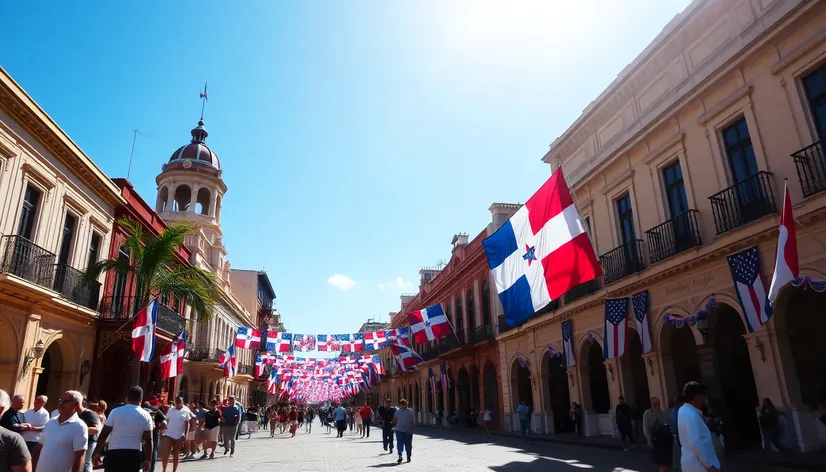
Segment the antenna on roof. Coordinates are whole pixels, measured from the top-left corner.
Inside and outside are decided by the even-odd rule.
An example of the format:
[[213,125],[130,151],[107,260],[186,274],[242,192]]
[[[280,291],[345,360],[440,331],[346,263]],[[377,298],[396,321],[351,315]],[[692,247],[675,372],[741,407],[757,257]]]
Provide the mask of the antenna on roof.
[[129,164],[127,174],[127,180],[129,179],[131,172],[131,168],[135,147],[137,134],[141,134],[144,138],[148,138],[149,136],[142,132],[137,129],[133,129],[133,141],[130,156]]
[[207,89],[207,83],[205,82],[204,92],[200,93],[200,98],[202,101],[202,108],[201,113],[200,120],[203,121],[203,119],[205,104],[208,100]]

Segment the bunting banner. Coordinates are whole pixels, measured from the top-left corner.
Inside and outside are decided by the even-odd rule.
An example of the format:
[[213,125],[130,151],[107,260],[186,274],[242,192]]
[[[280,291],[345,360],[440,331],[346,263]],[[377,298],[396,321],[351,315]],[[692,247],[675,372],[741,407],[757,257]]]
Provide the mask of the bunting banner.
[[816,292],[821,293],[826,292],[826,281],[819,279],[811,277],[805,276],[801,276],[791,281],[791,285],[795,288],[805,290],[808,288],[810,288]]
[[664,313],[662,316],[662,323],[679,328],[695,326],[699,320],[707,319],[710,310],[716,309],[718,305],[713,295],[700,311],[687,317],[675,315],[668,313]]

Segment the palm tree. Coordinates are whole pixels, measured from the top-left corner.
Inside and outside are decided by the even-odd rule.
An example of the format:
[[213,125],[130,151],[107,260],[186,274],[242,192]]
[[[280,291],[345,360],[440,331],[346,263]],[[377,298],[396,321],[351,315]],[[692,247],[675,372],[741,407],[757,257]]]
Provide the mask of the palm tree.
[[180,265],[176,259],[177,252],[184,243],[185,236],[196,229],[191,225],[183,222],[169,225],[157,235],[146,232],[140,223],[128,217],[118,219],[118,224],[125,229],[128,236],[121,246],[130,254],[128,258],[107,259],[94,263],[87,269],[86,276],[89,280],[96,280],[102,272],[111,270],[125,274],[130,274],[135,277],[137,290],[135,301],[135,308],[146,306],[151,298],[166,294],[172,296],[196,310],[198,322],[208,319],[212,316],[219,291],[219,287],[213,274],[196,267],[185,267]]

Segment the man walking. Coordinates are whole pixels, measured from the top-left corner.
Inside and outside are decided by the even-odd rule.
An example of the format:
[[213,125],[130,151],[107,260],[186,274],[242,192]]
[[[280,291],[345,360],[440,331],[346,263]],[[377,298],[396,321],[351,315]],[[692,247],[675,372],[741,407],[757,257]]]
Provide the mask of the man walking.
[[[96,467],[103,464],[105,472],[135,472],[148,470],[153,457],[153,437],[154,421],[148,412],[141,407],[143,396],[142,387],[136,386],[131,388],[127,394],[127,402],[111,411],[105,422],[96,447],[93,452],[93,461]],[[101,459],[107,439],[109,440],[105,460]]]
[[360,420],[362,423],[362,438],[366,437],[369,438],[371,422],[372,420],[373,411],[369,404],[365,402],[365,405],[359,410]]
[[86,400],[85,397],[78,409],[78,418],[85,423],[87,427],[88,440],[83,470],[85,472],[92,472],[92,458],[93,452],[97,443],[99,433],[102,428],[99,415],[94,411],[85,407]]
[[32,454],[33,469],[37,472],[82,472],[88,439],[88,429],[85,423],[79,419],[78,412],[83,400],[82,394],[76,391],[67,391],[61,395],[58,401],[58,416],[50,420],[43,429],[39,442]]
[[153,398],[150,402],[144,402],[142,407],[150,416],[153,420],[152,441],[152,455],[149,466],[148,472],[154,472],[159,452],[160,431],[166,427],[166,417],[157,406],[160,404],[157,398]]
[[239,427],[241,417],[241,413],[237,405],[234,397],[230,396],[227,404],[222,411],[223,422],[223,426],[221,426],[221,431],[224,441],[224,455],[230,452],[230,457],[234,456],[236,439],[235,434]]
[[615,418],[618,431],[621,436],[621,440],[624,447],[627,437],[630,444],[629,448],[634,446],[634,439],[632,435],[633,426],[632,421],[632,411],[630,405],[624,402],[624,396],[619,396],[617,405],[615,409]]
[[384,405],[378,408],[378,420],[382,429],[382,438],[383,448],[386,452],[388,448],[391,455],[393,452],[393,419],[396,409],[391,406],[391,401],[389,398],[384,401]]
[[44,408],[48,398],[44,395],[40,395],[35,398],[34,407],[24,413],[24,423],[29,425],[26,431],[22,433],[24,439],[30,452],[35,448],[38,442],[45,424],[49,421],[50,417],[49,412]]
[[412,450],[412,434],[415,423],[415,416],[413,411],[408,408],[408,404],[406,399],[399,400],[399,410],[395,411],[392,421],[392,424],[396,431],[396,440],[398,448],[398,459],[397,463],[401,463],[403,454],[406,450],[407,460],[408,464],[411,460]]
[[167,472],[167,469],[170,452],[172,454],[173,464],[173,472],[176,472],[179,464],[181,449],[185,443],[190,426],[190,421],[194,416],[189,409],[183,403],[183,398],[177,397],[174,407],[169,409],[166,415],[167,421],[167,427],[161,440],[161,460],[163,468],[163,472]]
[[[5,467],[11,472],[32,472],[32,467],[30,454],[23,439],[19,434],[1,426],[0,427],[0,466]],[[7,392],[0,388],[0,416],[10,407],[11,401]]]
[[524,443],[530,443],[531,437],[530,427],[531,423],[531,415],[530,408],[525,400],[522,400],[520,404],[517,408],[517,411],[519,418],[521,433]]
[[340,403],[334,411],[334,416],[336,423],[338,433],[337,437],[343,437],[343,434],[346,429],[346,410]]
[[679,444],[681,444],[681,468],[683,472],[719,472],[720,463],[715,451],[710,431],[702,415],[701,410],[707,402],[706,386],[693,381],[685,384],[683,391],[683,398],[684,404],[679,408],[677,425]]

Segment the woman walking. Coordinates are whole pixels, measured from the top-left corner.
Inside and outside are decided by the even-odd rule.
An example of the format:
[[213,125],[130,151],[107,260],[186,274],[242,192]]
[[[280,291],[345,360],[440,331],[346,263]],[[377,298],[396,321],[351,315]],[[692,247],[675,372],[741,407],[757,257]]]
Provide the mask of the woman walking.
[[662,408],[660,400],[656,397],[652,397],[651,402],[651,408],[645,411],[643,417],[643,430],[649,448],[652,452],[652,458],[659,467],[659,472],[667,472],[672,467],[673,463],[674,434],[668,413]]

